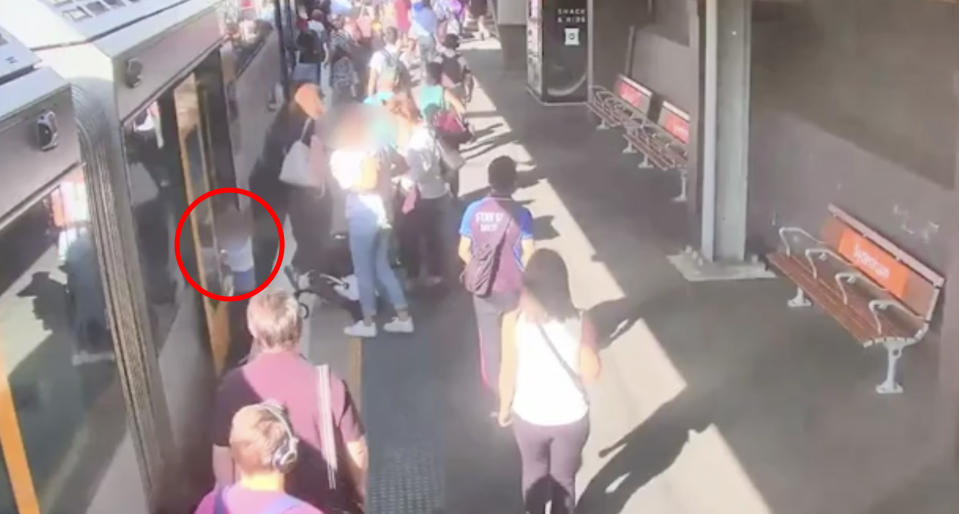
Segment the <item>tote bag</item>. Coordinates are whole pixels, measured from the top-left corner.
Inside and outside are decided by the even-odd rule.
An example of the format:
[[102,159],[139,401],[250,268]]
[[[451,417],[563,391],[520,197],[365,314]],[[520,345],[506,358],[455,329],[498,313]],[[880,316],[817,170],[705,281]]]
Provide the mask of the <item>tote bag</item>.
[[322,174],[314,172],[311,150],[312,143],[317,138],[311,138],[311,144],[304,143],[304,138],[313,120],[307,120],[304,125],[299,137],[291,146],[283,160],[279,179],[286,184],[294,186],[315,188],[323,190],[325,186]]

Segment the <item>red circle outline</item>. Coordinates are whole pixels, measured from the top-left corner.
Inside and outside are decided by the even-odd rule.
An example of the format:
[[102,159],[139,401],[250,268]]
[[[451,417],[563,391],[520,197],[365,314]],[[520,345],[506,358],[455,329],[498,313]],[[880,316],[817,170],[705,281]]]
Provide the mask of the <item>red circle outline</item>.
[[[194,200],[187,208],[181,217],[176,228],[174,246],[176,261],[181,272],[191,286],[200,293],[209,298],[221,301],[238,301],[250,298],[265,289],[275,278],[281,268],[285,247],[284,235],[282,225],[276,213],[268,203],[257,195],[245,189],[232,187],[224,187],[210,190]],[[227,193],[240,194],[251,198],[264,207],[273,220],[277,228],[278,238],[278,253],[275,264],[268,278],[255,289],[241,295],[231,296],[219,295],[206,290],[197,283],[189,274],[182,261],[180,243],[182,229],[191,212],[203,201],[213,196]]]

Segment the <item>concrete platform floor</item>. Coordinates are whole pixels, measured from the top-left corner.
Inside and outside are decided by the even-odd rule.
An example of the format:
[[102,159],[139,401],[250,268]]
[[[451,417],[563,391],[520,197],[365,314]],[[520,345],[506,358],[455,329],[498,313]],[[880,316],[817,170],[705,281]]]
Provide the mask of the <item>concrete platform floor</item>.
[[[959,511],[955,472],[937,440],[935,340],[907,350],[902,365],[905,395],[886,397],[876,395],[872,387],[881,380],[886,358],[881,348],[861,349],[831,319],[814,309],[793,312],[784,306],[793,291],[783,280],[689,284],[665,260],[685,244],[686,208],[668,202],[680,187],[676,176],[636,169],[637,157],[619,154],[624,144],[615,132],[596,132],[583,107],[546,108],[526,94],[523,73],[503,72],[496,41],[469,44],[466,54],[480,81],[469,117],[480,139],[464,153],[471,159],[462,173],[463,195],[469,199],[482,195],[486,164],[497,155],[511,155],[521,164],[523,187],[517,195],[535,213],[537,244],[560,251],[571,269],[575,301],[594,315],[603,338],[603,377],[592,389],[591,433],[579,478],[582,512],[589,514],[701,513],[934,513]],[[418,333],[407,337],[383,336],[363,343],[362,395],[372,452],[371,513],[509,514],[521,512],[518,457],[510,432],[496,427],[479,384],[476,338],[470,299],[455,287],[445,293],[413,297]],[[341,324],[312,325],[313,341],[340,330]]]

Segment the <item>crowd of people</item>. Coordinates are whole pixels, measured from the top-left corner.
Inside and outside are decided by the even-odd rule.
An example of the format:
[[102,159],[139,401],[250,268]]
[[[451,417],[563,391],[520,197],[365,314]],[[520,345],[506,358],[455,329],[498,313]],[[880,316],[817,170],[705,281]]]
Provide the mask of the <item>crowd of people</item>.
[[[321,275],[350,273],[354,279],[358,309],[344,334],[360,338],[376,338],[380,308],[388,304],[391,312],[381,329],[389,333],[414,334],[408,293],[421,288],[432,289],[458,275],[460,285],[473,297],[480,350],[479,374],[488,391],[490,414],[501,427],[512,427],[522,461],[522,489],[527,513],[572,513],[575,502],[575,476],[589,430],[587,384],[600,374],[593,325],[572,301],[567,268],[558,252],[535,248],[532,213],[513,198],[518,182],[517,164],[507,156],[496,157],[488,167],[489,194],[462,209],[456,267],[446,246],[443,219],[461,210],[457,200],[462,155],[458,147],[471,139],[467,116],[473,89],[472,75],[458,48],[467,10],[480,22],[485,14],[486,2],[471,2],[467,8],[457,0],[396,2],[345,8],[335,3],[302,5],[295,90],[283,120],[286,137],[278,179],[287,190],[287,210],[297,248],[287,273],[296,287]],[[253,341],[249,358],[222,378],[213,415],[213,467],[217,485],[195,510],[202,514],[363,513],[369,460],[364,427],[347,385],[325,365],[317,366],[302,356],[302,317],[297,299],[288,292],[264,292],[253,297],[246,308],[245,324]],[[247,228],[238,223],[224,227],[224,237],[242,246]],[[238,286],[249,287],[249,263],[234,258]]]

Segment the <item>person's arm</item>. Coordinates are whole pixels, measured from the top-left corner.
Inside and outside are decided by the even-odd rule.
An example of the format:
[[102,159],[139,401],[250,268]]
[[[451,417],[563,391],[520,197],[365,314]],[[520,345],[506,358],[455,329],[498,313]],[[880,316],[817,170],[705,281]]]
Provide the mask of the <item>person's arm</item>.
[[337,424],[338,429],[345,443],[348,457],[345,461],[346,468],[359,501],[365,503],[367,488],[367,480],[369,465],[369,452],[364,430],[360,415],[344,381],[335,377],[330,377],[334,395],[341,395],[343,408],[339,413]]
[[458,247],[458,257],[462,260],[464,264],[469,264],[472,257],[471,252],[471,239],[461,236]]
[[507,426],[512,423],[512,406],[515,392],[517,361],[515,335],[515,329],[519,311],[514,311],[504,315],[501,328],[501,358],[499,380],[499,404],[498,419],[500,426]]
[[535,251],[534,226],[532,215],[528,209],[522,208],[520,219],[521,243],[521,260],[525,268]]
[[581,329],[578,373],[585,384],[590,384],[597,380],[601,371],[601,364],[597,349],[597,339],[595,327],[589,316],[584,314],[581,321]]
[[360,502],[365,504],[367,491],[367,482],[369,463],[368,447],[365,436],[357,440],[346,443],[347,452],[349,457],[346,461],[347,471],[349,475]]
[[379,64],[378,64],[380,56],[378,53],[374,53],[370,58],[369,67],[369,78],[366,89],[367,89],[367,97],[371,97],[376,92],[376,88],[379,78]]
[[460,236],[457,253],[459,257],[464,263],[468,265],[472,257],[471,250],[471,223],[476,207],[475,203],[468,206],[462,217],[459,230]]
[[452,107],[452,108],[461,119],[465,118],[466,112],[466,108],[457,96],[447,89],[444,88],[444,99],[446,103]]

